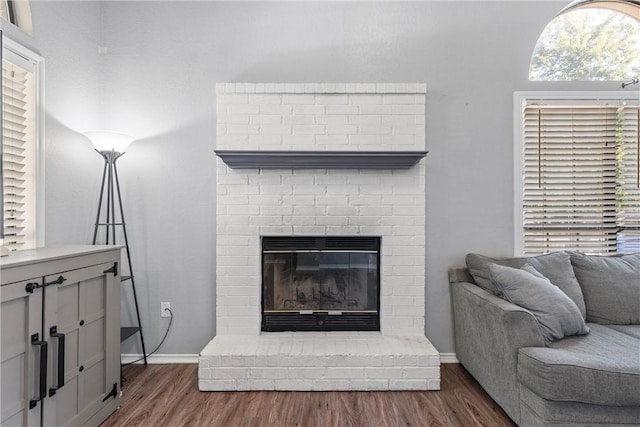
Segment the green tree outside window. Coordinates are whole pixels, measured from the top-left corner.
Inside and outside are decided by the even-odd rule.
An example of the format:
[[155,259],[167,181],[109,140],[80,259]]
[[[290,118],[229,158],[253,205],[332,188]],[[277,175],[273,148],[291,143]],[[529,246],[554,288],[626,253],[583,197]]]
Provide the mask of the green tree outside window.
[[619,12],[603,9],[581,9],[562,14],[549,23],[538,40],[532,56],[529,76],[529,80],[558,81],[581,80],[610,80],[614,81],[627,80],[640,75],[640,22],[632,17]]

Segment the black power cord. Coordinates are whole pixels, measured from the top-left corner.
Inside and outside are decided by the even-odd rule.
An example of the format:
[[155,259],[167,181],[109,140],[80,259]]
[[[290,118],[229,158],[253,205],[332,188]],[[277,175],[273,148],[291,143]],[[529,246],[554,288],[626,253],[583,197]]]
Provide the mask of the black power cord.
[[[173,314],[171,310],[172,309],[166,308],[164,309],[169,312],[170,316],[169,324],[168,325],[164,335],[161,341],[155,349],[145,356],[147,357],[147,358],[158,351],[161,346],[162,346],[166,339],[170,330],[173,320]],[[144,359],[145,357],[143,356],[138,359],[131,362],[121,364],[121,366],[127,366],[138,362]]]

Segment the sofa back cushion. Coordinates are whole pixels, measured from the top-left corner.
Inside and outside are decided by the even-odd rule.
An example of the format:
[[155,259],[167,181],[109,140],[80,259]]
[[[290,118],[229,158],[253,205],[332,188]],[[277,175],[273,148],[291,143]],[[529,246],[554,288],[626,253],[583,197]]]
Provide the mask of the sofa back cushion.
[[525,264],[529,264],[562,290],[576,305],[584,319],[586,311],[584,299],[581,288],[576,279],[571,263],[568,252],[555,252],[553,253],[530,257],[502,258],[494,258],[476,254],[467,254],[466,261],[467,266],[475,282],[481,287],[494,295],[498,294],[495,286],[490,279],[489,268],[488,264],[493,263],[514,268],[522,268]]
[[613,257],[605,256],[588,255],[572,252],[570,258],[578,281],[582,289],[586,305],[586,321],[602,324],[640,324],[640,253]]

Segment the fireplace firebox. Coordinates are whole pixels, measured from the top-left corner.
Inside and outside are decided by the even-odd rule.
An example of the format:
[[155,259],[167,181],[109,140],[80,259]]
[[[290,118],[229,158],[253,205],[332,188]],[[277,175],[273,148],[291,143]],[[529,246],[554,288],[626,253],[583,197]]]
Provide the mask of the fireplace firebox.
[[262,330],[271,332],[292,331],[380,331],[379,313],[380,279],[380,237],[262,237],[262,239]]

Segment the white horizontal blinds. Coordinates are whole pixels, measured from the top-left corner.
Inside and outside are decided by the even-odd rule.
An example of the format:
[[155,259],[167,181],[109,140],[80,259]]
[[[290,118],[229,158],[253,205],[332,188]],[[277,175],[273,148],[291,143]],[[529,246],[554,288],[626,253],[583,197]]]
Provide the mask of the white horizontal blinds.
[[3,245],[10,250],[25,249],[35,246],[35,131],[34,126],[35,118],[35,87],[34,74],[10,60],[2,59],[2,122],[3,126],[2,141],[3,157],[4,235]]
[[639,132],[640,120],[640,107],[636,105],[625,105],[618,108],[618,125],[617,134],[618,150],[617,155],[618,163],[617,186],[617,201],[618,249],[618,253],[640,252],[640,136]]
[[616,253],[617,221],[616,207],[617,133],[618,105],[564,103],[566,104],[528,105],[524,107],[523,126],[524,132],[523,215],[524,253],[543,253],[558,250],[576,250],[592,253]]

